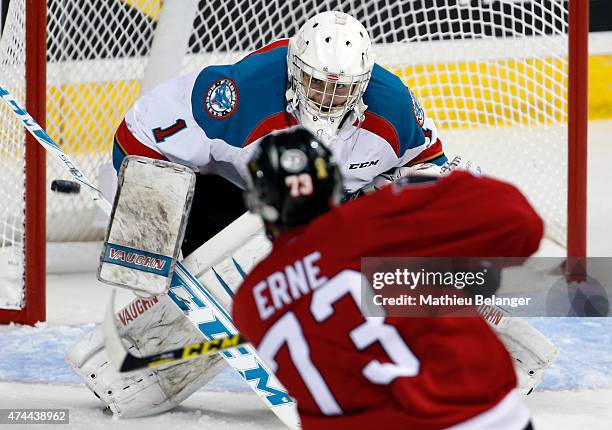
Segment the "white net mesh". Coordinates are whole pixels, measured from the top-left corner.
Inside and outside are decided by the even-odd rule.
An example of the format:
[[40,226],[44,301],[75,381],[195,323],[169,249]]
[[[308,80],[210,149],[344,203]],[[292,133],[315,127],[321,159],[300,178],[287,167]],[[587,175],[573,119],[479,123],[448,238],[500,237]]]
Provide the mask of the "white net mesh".
[[[341,10],[353,15],[368,28],[375,44],[376,61],[397,73],[418,97],[425,111],[436,121],[448,155],[458,154],[482,166],[484,172],[516,182],[526,193],[547,222],[548,236],[564,245],[566,220],[567,28],[567,2],[560,0],[499,1],[483,0],[347,1],[325,0],[253,0],[245,1],[201,0],[180,70],[186,73],[208,64],[230,62],[276,39],[290,36],[311,16],[324,10]],[[110,161],[113,131],[139,92],[156,29],[160,2],[156,0],[48,0],[47,131],[78,163],[95,183],[102,165]],[[23,131],[7,109],[0,106],[0,249],[14,246],[18,251],[23,241]],[[47,193],[48,239],[56,241],[101,239],[105,225],[95,223],[95,208],[86,196]],[[0,80],[18,100],[24,101],[24,0],[12,0],[0,47]],[[54,160],[49,158],[47,179],[70,178]]]

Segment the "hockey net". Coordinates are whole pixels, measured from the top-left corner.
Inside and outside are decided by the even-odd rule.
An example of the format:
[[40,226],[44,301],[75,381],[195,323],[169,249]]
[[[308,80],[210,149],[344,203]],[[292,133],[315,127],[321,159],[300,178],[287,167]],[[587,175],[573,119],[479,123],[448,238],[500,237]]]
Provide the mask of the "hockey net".
[[[421,0],[406,2],[372,1],[292,0],[206,1],[184,0],[99,0],[73,1],[48,0],[46,58],[46,127],[49,134],[71,155],[94,182],[100,181],[109,169],[113,132],[141,91],[174,74],[196,70],[207,64],[234,62],[246,53],[279,38],[291,36],[311,16],[324,10],[341,10],[353,15],[367,27],[375,44],[377,62],[393,70],[414,91],[427,114],[435,120],[448,155],[458,154],[480,165],[486,173],[509,180],[524,191],[546,221],[547,236],[562,245],[566,244],[568,147],[568,2],[560,0],[515,1]],[[24,286],[24,206],[26,199],[25,131],[4,106],[0,108],[0,308],[24,309],[26,299]],[[106,223],[86,195],[46,193],[47,242],[101,240]],[[24,104],[29,90],[25,80],[26,31],[25,0],[11,0],[3,27],[0,49],[0,83]],[[51,157],[47,163],[47,191],[52,179],[71,179]]]

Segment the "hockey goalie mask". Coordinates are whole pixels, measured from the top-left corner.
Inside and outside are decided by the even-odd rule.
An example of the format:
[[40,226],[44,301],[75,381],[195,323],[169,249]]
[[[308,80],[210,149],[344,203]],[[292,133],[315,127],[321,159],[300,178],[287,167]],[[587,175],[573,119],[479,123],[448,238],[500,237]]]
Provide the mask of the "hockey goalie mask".
[[323,140],[336,135],[343,120],[349,112],[357,110],[360,115],[365,108],[361,100],[369,82],[374,62],[370,39],[366,29],[355,19],[349,15],[339,12],[323,12],[308,20],[290,41],[287,58],[290,87],[287,97],[299,106],[300,123]]

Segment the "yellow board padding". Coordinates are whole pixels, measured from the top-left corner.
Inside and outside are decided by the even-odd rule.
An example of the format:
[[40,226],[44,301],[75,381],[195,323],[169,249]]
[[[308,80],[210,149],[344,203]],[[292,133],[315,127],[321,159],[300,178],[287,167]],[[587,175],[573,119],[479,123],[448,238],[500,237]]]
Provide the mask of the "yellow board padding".
[[[458,128],[488,125],[541,124],[567,121],[566,93],[567,65],[564,58],[519,61],[515,60],[501,60],[486,62],[421,65],[394,70],[414,90],[423,108],[440,128]],[[114,132],[125,114],[135,101],[140,88],[139,81],[116,81],[97,83],[65,84],[50,87],[47,102],[47,125],[50,135],[70,153],[97,153],[111,150]],[[612,118],[612,55],[589,57],[589,120]]]
[[134,8],[139,10],[153,20],[157,20],[159,14],[161,9],[162,0],[121,0],[130,6]]
[[125,114],[134,103],[140,89],[140,83],[135,81],[119,81],[115,82],[76,84],[65,84],[49,88],[47,103],[47,130],[51,137],[66,151],[70,154],[81,154],[107,152],[111,151],[113,137],[116,129],[121,122]]
[[416,94],[425,111],[443,128],[452,128],[482,125],[497,126],[559,122],[564,121],[566,117],[565,101],[567,97],[565,91],[567,76],[565,60],[550,58],[549,59],[501,60],[481,62],[420,65],[394,70]]
[[589,102],[589,120],[607,119],[612,118],[612,55],[589,56],[589,88],[588,92]]
[[[523,60],[501,60],[482,62],[420,65],[393,69],[415,93],[426,112],[443,128],[459,128],[468,126],[489,125],[537,124],[567,121],[567,62],[565,58],[548,58]],[[612,55],[589,56],[588,100],[589,98],[589,120],[612,118]]]

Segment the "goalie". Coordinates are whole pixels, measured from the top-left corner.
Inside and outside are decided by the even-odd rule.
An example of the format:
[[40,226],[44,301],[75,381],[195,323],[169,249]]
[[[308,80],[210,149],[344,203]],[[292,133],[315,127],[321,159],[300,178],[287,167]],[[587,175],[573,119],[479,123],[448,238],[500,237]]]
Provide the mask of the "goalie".
[[[242,197],[246,162],[265,136],[273,131],[301,124],[320,139],[333,153],[343,178],[343,200],[377,189],[399,178],[424,169],[435,174],[445,174],[458,164],[447,160],[432,120],[427,117],[410,90],[393,74],[375,63],[368,34],[365,28],[351,16],[338,12],[324,12],[309,19],[291,39],[277,41],[251,54],[234,65],[209,66],[193,74],[180,77],[162,84],[142,96],[128,113],[116,132],[113,151],[113,162],[117,169],[126,155],[138,155],[175,162],[189,167],[198,173],[194,198],[182,248],[184,257],[189,255],[246,210]],[[120,375],[108,364],[101,331],[96,329],[77,343],[69,352],[67,360],[88,386],[114,414],[125,417],[147,415],[171,409],[214,377],[226,364],[219,356],[207,357],[167,368]],[[145,355],[189,342],[201,342],[201,335],[166,296],[162,296],[131,320],[121,322],[124,337],[131,347]],[[542,372],[529,375],[528,386],[533,387]],[[216,297],[223,304],[231,307],[231,296]],[[143,308],[137,299],[131,307]],[[532,372],[531,357],[526,371]]]
[[[397,76],[375,63],[370,39],[365,27],[349,15],[339,12],[324,12],[309,19],[291,39],[278,40],[254,52],[235,64],[209,66],[197,72],[164,83],[142,96],[128,113],[116,132],[113,153],[113,162],[117,170],[126,155],[139,155],[171,161],[188,166],[198,173],[195,196],[183,246],[183,254],[189,254],[245,211],[242,196],[244,164],[262,137],[273,131],[301,123],[331,148],[343,174],[346,196],[354,195],[379,175],[399,167],[426,162],[441,166],[447,161],[433,121],[426,116],[414,95]],[[210,205],[211,200],[224,202]]]

